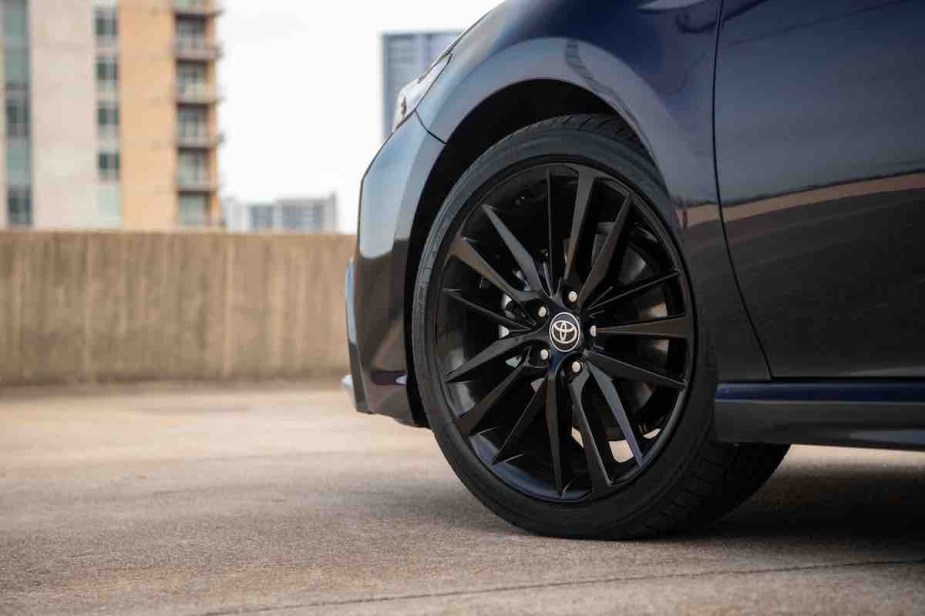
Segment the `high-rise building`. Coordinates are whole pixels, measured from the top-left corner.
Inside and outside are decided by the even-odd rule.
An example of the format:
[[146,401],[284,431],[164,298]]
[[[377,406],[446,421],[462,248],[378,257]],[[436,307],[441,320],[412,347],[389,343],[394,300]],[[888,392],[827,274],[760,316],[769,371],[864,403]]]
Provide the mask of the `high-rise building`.
[[217,88],[215,66],[221,52],[215,35],[215,20],[221,8],[218,0],[0,0],[3,38],[0,50],[0,94],[4,100],[5,116],[0,135],[0,226],[47,228],[108,227],[131,229],[164,229],[216,225],[221,219],[218,197],[217,151],[220,140],[216,123]]
[[255,203],[245,203],[235,199],[226,199],[223,205],[228,230],[234,232],[280,232],[303,233],[332,233],[337,231],[337,195],[332,193],[326,197],[308,197],[279,199],[273,202]]
[[383,82],[383,133],[386,138],[391,131],[398,94],[407,83],[419,77],[458,36],[460,32],[445,31],[435,32],[386,33],[382,35]]

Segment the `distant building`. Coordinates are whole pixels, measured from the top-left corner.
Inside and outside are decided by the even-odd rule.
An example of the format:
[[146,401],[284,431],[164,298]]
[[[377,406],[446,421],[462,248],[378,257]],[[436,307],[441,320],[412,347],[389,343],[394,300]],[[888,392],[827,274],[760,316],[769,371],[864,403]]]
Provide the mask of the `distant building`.
[[439,32],[391,33],[382,36],[383,56],[383,134],[387,137],[391,130],[398,95],[403,86],[420,76],[459,35],[458,31]]
[[222,9],[218,0],[0,0],[0,98],[4,98],[5,121],[0,122],[0,227],[165,229],[215,225],[221,219],[218,199],[216,105],[218,101],[214,66],[221,53],[215,37],[215,19]]
[[320,198],[289,198],[263,203],[244,203],[235,199],[228,199],[223,202],[226,227],[230,232],[281,232],[304,233],[332,233],[337,231],[337,195],[333,193],[326,197]]

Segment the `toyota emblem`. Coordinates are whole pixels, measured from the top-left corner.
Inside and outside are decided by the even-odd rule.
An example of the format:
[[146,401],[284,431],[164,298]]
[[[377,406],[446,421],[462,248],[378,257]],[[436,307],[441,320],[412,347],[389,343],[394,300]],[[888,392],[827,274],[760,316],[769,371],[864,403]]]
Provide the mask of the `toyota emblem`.
[[564,312],[559,314],[551,321],[549,333],[550,339],[554,347],[561,352],[569,352],[573,350],[578,346],[581,336],[580,324],[575,316],[569,313]]

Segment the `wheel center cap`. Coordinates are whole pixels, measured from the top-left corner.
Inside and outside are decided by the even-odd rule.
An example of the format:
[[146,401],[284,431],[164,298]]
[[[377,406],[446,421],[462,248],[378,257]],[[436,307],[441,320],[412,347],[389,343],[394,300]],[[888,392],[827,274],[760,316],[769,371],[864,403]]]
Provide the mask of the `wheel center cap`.
[[581,328],[580,323],[574,315],[566,312],[563,312],[556,315],[550,323],[549,332],[549,337],[552,344],[558,351],[565,353],[572,351],[578,346],[581,340]]

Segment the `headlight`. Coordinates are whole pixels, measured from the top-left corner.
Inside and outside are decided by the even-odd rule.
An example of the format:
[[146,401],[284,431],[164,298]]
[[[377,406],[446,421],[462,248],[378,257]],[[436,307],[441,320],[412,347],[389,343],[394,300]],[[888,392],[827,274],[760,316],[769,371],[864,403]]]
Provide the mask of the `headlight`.
[[451,53],[444,53],[422,76],[403,87],[399,94],[396,106],[395,116],[393,120],[392,131],[396,130],[415,110],[428,91],[443,71],[451,59]]

